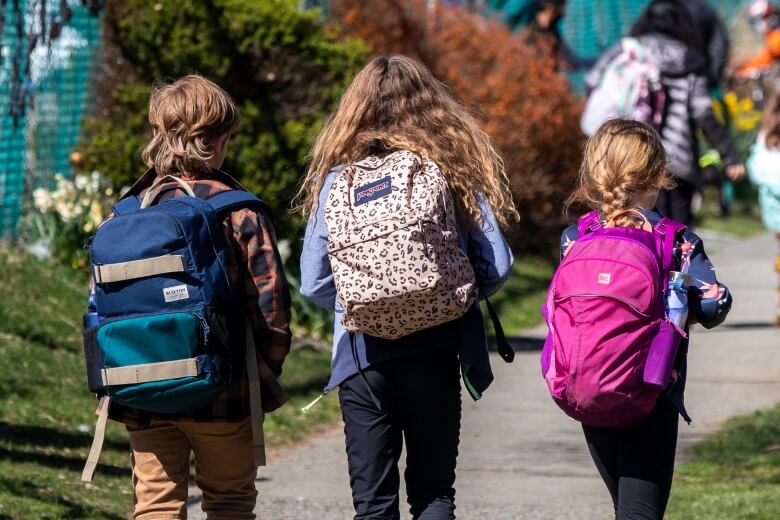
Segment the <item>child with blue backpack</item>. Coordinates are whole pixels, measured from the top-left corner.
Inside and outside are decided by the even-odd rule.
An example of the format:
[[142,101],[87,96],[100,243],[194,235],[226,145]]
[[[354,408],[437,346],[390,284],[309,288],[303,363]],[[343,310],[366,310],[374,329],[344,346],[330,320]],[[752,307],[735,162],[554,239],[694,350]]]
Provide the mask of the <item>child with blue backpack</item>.
[[[301,256],[302,295],[335,313],[332,374],[325,391],[338,388],[345,428],[347,457],[356,520],[399,519],[399,460],[405,443],[407,455],[405,478],[409,505],[413,519],[454,520],[455,470],[458,451],[461,408],[461,374],[472,399],[479,399],[492,380],[483,319],[476,299],[494,293],[511,273],[512,255],[498,225],[516,216],[504,168],[486,133],[480,129],[473,117],[423,65],[402,55],[375,58],[357,74],[315,142],[310,167],[300,189],[301,210],[310,217]],[[510,360],[514,352],[503,349],[501,355]]]
[[261,414],[275,410],[288,399],[278,380],[291,343],[289,292],[267,207],[220,169],[230,137],[238,129],[239,115],[229,95],[214,83],[196,74],[154,87],[148,107],[152,136],[141,154],[149,170],[113,208],[113,213],[99,228],[90,247],[93,276],[90,319],[85,316],[85,345],[91,389],[102,396],[95,443],[82,479],[92,479],[106,417],[123,423],[129,433],[135,497],[133,519],[186,519],[191,454],[195,460],[195,482],[203,494],[202,508],[209,519],[254,519],[257,465],[264,464]]
[[764,109],[761,129],[748,161],[748,167],[751,181],[759,188],[759,200],[763,222],[767,229],[775,233],[778,245],[778,253],[775,259],[775,270],[778,276],[777,298],[775,320],[775,324],[780,326],[780,93],[774,93]]
[[[687,323],[698,323],[709,329],[724,321],[733,300],[726,287],[719,283],[699,237],[653,210],[659,192],[672,186],[663,145],[656,131],[641,122],[611,119],[587,141],[578,188],[568,200],[593,209],[564,231],[561,238],[561,264],[553,279],[543,312],[550,330],[542,355],[542,371],[554,401],[569,415],[582,423],[588,448],[613,501],[617,520],[663,519],[671,488],[678,430],[678,415],[690,422],[682,400],[686,381]],[[687,298],[688,318],[673,314]]]

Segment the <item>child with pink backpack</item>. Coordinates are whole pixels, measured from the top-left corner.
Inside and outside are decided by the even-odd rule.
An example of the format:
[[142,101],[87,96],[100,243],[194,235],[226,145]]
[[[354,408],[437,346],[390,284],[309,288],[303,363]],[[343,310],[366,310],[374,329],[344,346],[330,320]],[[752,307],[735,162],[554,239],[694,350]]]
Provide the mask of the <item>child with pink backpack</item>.
[[682,224],[662,217],[653,207],[660,191],[672,187],[663,145],[656,131],[641,122],[612,119],[599,128],[586,144],[578,189],[570,196],[569,203],[581,203],[593,209],[564,231],[561,240],[561,263],[552,280],[543,313],[550,331],[542,353],[542,372],[554,401],[571,417],[581,422],[591,456],[611,495],[618,520],[663,518],[672,484],[679,415],[691,423],[683,404],[688,344],[688,324],[697,322],[708,329],[723,322],[733,302],[727,287],[719,283],[699,237],[686,230]]

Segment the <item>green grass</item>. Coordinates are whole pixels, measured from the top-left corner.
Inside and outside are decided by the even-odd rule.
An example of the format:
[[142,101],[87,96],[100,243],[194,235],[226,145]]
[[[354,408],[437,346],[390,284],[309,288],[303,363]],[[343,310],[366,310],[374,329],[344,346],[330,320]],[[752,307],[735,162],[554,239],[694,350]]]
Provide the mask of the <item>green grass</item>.
[[711,231],[723,234],[734,235],[740,237],[750,237],[762,233],[765,229],[758,215],[749,213],[747,214],[733,214],[728,217],[722,217],[711,214],[704,213],[698,217],[699,227]]
[[[525,330],[542,322],[540,307],[545,300],[547,289],[554,271],[555,267],[550,261],[539,258],[527,257],[515,258],[512,276],[507,282],[491,300],[498,312],[507,337],[519,335]],[[490,329],[492,325],[486,313],[486,323]]]
[[[0,242],[0,372],[0,519],[125,519],[132,506],[129,448],[124,427],[115,423],[109,424],[105,445],[94,483],[86,486],[79,482],[79,475],[91,443],[96,401],[87,390],[80,336],[81,313],[85,303],[86,278],[68,269],[34,259]],[[270,448],[297,440],[317,426],[335,419],[339,413],[337,400],[331,397],[304,417],[298,412],[299,407],[317,395],[327,379],[330,369],[330,352],[294,351],[286,362],[283,383],[291,394],[291,402],[279,411],[269,415],[266,424],[267,443]]]
[[712,520],[772,520],[780,518],[780,404],[774,407],[728,421],[722,431],[696,446],[689,462],[678,468],[667,517],[671,520],[703,519]]
[[734,235],[740,237],[748,237],[756,235],[765,230],[760,217],[760,212],[757,201],[758,195],[755,188],[745,182],[738,185],[737,196],[733,202],[730,215],[726,217],[716,214],[716,206],[717,194],[713,187],[704,190],[704,199],[702,207],[696,217],[698,227],[721,234]]

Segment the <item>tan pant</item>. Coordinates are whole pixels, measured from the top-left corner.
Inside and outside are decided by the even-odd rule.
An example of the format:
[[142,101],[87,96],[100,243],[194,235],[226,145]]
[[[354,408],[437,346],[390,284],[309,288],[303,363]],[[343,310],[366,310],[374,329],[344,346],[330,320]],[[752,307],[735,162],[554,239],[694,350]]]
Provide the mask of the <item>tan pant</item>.
[[255,519],[253,511],[256,502],[257,492],[254,484],[257,468],[253,461],[252,436],[250,420],[239,422],[223,422],[211,423],[154,421],[148,428],[128,428],[132,451],[133,480],[135,491],[135,505],[133,518],[142,520],[163,519],[186,519],[188,491],[190,452],[195,454],[195,482],[203,493],[202,508],[209,520]]

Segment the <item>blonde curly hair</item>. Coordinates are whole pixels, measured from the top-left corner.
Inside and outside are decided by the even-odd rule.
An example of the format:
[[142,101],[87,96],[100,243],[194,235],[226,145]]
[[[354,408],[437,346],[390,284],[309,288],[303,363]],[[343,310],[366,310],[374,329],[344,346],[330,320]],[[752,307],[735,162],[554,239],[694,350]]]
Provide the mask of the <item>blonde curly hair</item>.
[[297,193],[295,209],[305,214],[314,213],[327,172],[336,165],[353,163],[369,155],[377,145],[386,150],[405,149],[437,164],[446,177],[454,198],[459,222],[465,226],[481,223],[483,218],[477,195],[482,194],[500,222],[505,225],[520,218],[513,202],[502,160],[494,148],[488,135],[481,129],[473,116],[438,79],[421,63],[402,55],[392,55],[374,59],[359,72],[341,98],[338,108],[331,114],[315,141],[310,157],[308,170]]
[[154,169],[158,175],[169,175],[209,173],[211,169],[208,163],[217,152],[212,145],[214,140],[223,135],[231,135],[238,130],[239,116],[235,104],[227,93],[213,82],[199,75],[192,74],[181,78],[171,84],[161,83],[156,84],[150,97],[148,118],[152,128],[152,138],[142,151],[142,158],[147,166]]
[[667,168],[668,159],[659,136],[655,130],[647,125],[633,120],[615,119],[604,123],[586,143],[579,178],[579,187],[567,200],[567,208],[574,203],[582,203],[591,208],[600,210],[603,220],[616,226],[631,227],[641,227],[641,223],[622,213],[636,206],[639,200],[653,192],[675,187]]

